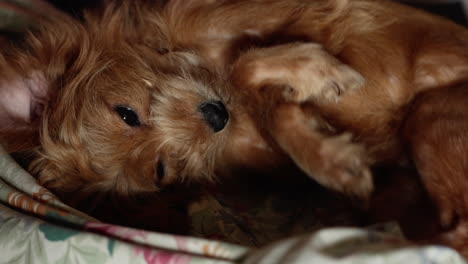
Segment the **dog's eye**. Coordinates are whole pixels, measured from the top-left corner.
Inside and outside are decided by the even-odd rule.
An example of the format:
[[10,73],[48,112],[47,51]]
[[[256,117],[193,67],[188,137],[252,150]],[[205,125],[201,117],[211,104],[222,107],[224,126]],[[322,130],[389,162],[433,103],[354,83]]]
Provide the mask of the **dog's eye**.
[[117,113],[125,123],[132,127],[139,126],[141,125],[139,118],[136,112],[131,108],[127,106],[119,105],[114,107],[114,111],[118,112]]
[[156,49],[157,52],[161,55],[167,54],[169,51],[169,49],[163,47],[161,48]]
[[158,175],[156,175],[159,181],[160,181],[164,178],[165,174],[165,168],[163,163],[160,159],[160,161],[158,161],[156,169],[156,174]]

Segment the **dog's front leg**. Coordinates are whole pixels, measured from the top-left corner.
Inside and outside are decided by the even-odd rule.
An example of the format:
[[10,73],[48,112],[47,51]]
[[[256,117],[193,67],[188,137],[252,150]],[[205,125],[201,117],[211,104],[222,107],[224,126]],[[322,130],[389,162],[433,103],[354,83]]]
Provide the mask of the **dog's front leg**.
[[348,92],[359,89],[364,83],[364,78],[356,71],[349,66],[344,64],[324,50],[321,45],[314,43],[293,43],[265,48],[261,48],[253,49],[243,54],[237,61],[234,66],[233,77],[234,81],[242,84],[242,86],[257,90],[256,94],[262,97],[269,96],[261,93],[271,94],[272,87],[281,90],[275,92],[282,99],[289,102],[302,103],[309,101],[330,101],[334,102],[338,101],[341,96]]
[[270,134],[277,143],[294,161],[301,169],[318,182],[323,185],[334,190],[366,199],[373,189],[373,185],[371,175],[366,163],[366,155],[364,147],[351,141],[351,135],[346,133],[336,136],[330,136],[320,132],[320,118],[304,111],[298,104],[278,104],[275,108],[270,110],[270,118],[267,124],[267,128]]
[[234,84],[244,92],[246,100],[250,102],[250,112],[259,120],[262,127],[273,139],[294,161],[298,166],[319,183],[334,190],[365,198],[370,194],[373,186],[370,172],[367,167],[364,148],[360,145],[353,143],[349,134],[334,136],[323,134],[320,129],[321,123],[318,112],[304,111],[302,104],[312,103],[316,100],[328,100],[332,103],[336,103],[340,96],[358,89],[363,83],[363,79],[360,74],[327,53],[318,44],[302,43],[298,43],[259,49],[254,49],[241,56],[235,64],[232,76]]

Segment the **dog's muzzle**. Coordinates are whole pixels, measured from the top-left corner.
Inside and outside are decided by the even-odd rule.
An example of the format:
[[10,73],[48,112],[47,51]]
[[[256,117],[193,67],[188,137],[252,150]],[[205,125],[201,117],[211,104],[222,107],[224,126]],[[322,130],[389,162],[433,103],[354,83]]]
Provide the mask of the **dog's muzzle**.
[[225,105],[220,101],[211,101],[204,103],[199,106],[199,110],[202,114],[204,119],[215,133],[220,131],[224,129],[229,119],[229,114],[226,109]]

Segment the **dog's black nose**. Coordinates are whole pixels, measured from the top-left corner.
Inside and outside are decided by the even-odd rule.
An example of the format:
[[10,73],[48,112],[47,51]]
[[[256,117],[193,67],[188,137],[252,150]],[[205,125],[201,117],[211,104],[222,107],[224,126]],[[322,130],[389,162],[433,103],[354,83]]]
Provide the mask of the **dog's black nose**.
[[214,132],[218,132],[224,129],[229,119],[229,115],[223,103],[219,101],[210,101],[200,105],[199,110],[203,115],[203,118]]

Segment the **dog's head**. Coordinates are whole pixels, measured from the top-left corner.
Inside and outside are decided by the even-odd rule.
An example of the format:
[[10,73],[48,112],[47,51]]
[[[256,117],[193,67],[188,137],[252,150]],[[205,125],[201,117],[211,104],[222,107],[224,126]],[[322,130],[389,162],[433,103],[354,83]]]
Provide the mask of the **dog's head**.
[[[154,191],[160,182],[168,183],[176,178],[195,177],[211,178],[213,173],[215,160],[223,149],[229,123],[229,114],[225,96],[221,95],[218,88],[223,87],[224,83],[218,80],[208,71],[193,64],[197,58],[188,53],[165,55],[172,58],[153,58],[163,63],[154,68],[130,49],[126,53],[123,47],[117,52],[107,54],[111,59],[102,65],[104,58],[100,59],[98,64],[86,63],[87,70],[81,69],[78,74],[60,81],[67,84],[60,89],[55,101],[46,108],[43,114],[40,157],[35,163],[41,174],[41,181],[52,186],[58,184],[57,188],[80,185],[118,191],[120,193]],[[64,181],[73,180],[75,184]]]
[[[5,115],[11,124],[22,122],[25,126],[32,125],[37,120],[40,141],[33,167],[44,185],[58,192],[89,192],[107,190],[123,194],[155,191],[160,184],[188,178],[212,178],[217,157],[221,155],[237,114],[232,110],[228,84],[219,75],[206,68],[197,56],[190,52],[177,51],[160,52],[121,29],[116,29],[115,19],[107,19],[106,23],[97,19],[84,23],[72,21],[59,24],[50,24],[38,33],[31,34],[26,38],[25,47],[7,52],[3,64],[15,68],[8,77],[25,93],[18,102],[29,104],[28,109],[18,112],[13,101],[1,101],[8,110]],[[4,92],[12,92],[3,84],[0,89]]]

